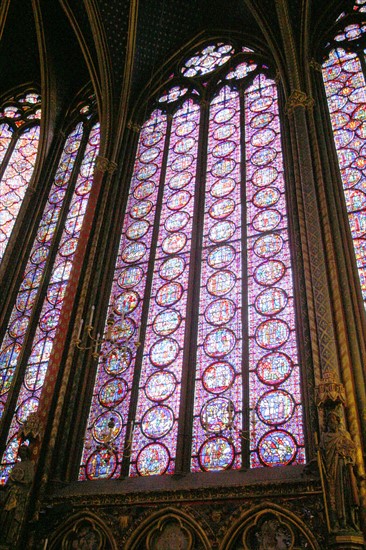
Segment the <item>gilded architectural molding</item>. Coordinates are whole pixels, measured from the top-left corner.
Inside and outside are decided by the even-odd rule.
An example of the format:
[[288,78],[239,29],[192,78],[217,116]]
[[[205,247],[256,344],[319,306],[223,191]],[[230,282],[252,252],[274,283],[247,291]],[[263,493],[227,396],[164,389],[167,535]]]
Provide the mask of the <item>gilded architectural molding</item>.
[[289,116],[293,114],[294,110],[298,107],[307,108],[305,109],[312,108],[314,104],[314,99],[310,97],[304,92],[300,90],[294,90],[287,99],[285,107],[286,114]]
[[345,405],[346,401],[345,390],[343,384],[338,381],[334,372],[328,371],[323,374],[323,377],[320,382],[316,388],[316,396],[315,400],[318,407],[326,405],[330,403],[335,404],[341,404]]

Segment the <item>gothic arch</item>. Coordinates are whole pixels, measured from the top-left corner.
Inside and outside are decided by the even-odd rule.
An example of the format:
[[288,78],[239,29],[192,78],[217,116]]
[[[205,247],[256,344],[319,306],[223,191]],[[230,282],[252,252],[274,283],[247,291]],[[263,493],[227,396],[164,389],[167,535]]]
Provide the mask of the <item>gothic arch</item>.
[[[285,546],[291,549],[303,547],[303,545],[296,544],[299,540],[307,543],[312,550],[321,550],[315,538],[303,521],[290,511],[282,507],[270,502],[264,502],[246,512],[234,523],[225,536],[220,546],[220,550],[233,550],[238,548],[239,539],[243,546],[239,547],[245,550],[250,550],[266,548],[266,550],[270,550],[272,547],[268,538],[260,542],[260,538],[281,536],[285,536],[290,546]],[[254,546],[252,541],[258,541],[258,546]],[[277,548],[277,542],[275,542],[273,548]]]
[[[143,547],[149,550],[162,550],[171,546],[165,546],[169,541],[174,540],[175,547],[187,550],[199,549],[210,550],[212,546],[202,526],[193,518],[186,513],[173,507],[167,507],[147,517],[141,524],[132,534],[125,544],[125,550],[138,550]],[[177,546],[181,544],[184,546]]]
[[89,546],[101,550],[117,550],[118,547],[110,530],[104,522],[96,515],[92,513],[83,511],[76,514],[68,518],[56,531],[49,541],[49,550],[55,550],[61,548],[67,550],[72,549],[75,542],[87,544],[93,542],[94,546]]

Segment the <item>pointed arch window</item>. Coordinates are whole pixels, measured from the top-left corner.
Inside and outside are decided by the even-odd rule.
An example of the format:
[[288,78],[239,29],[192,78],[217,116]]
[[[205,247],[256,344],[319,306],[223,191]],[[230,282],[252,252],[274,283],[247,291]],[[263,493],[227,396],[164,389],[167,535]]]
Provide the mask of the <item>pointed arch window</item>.
[[99,363],[88,422],[79,479],[96,479],[132,475],[146,476],[183,471],[215,471],[233,468],[282,465],[305,462],[295,314],[282,156],[277,90],[268,68],[249,51],[225,42],[208,45],[185,60],[158,99],[156,108],[141,129],[109,305],[109,314],[124,331],[124,339],[109,339],[104,343],[103,358]]
[[346,206],[353,243],[363,300],[366,307],[366,194],[366,175],[365,171],[366,161],[366,64],[365,60],[366,46],[366,12],[366,0],[357,0],[352,15],[342,14],[338,32],[332,41],[327,47],[329,51],[326,59],[323,64],[323,77],[343,187]]
[[36,160],[39,139],[41,111],[41,102],[40,97],[36,92],[29,92],[16,95],[5,102],[0,112],[0,249],[0,264],[3,257],[26,192],[32,176]]
[[95,160],[98,153],[100,136],[99,124],[95,119],[93,102],[90,101],[80,107],[77,121],[73,125],[67,136],[61,156],[24,273],[8,323],[1,335],[0,408],[3,429],[1,442],[2,458],[0,466],[0,480],[3,484],[16,460],[19,443],[17,434],[28,415],[37,410],[59,320],[65,294],[92,185]]

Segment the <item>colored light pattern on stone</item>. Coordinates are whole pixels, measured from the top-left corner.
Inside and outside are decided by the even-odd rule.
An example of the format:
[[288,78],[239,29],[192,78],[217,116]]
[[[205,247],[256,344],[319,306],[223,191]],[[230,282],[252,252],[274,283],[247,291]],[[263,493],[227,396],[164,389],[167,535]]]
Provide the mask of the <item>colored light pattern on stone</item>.
[[[158,110],[153,112],[141,129],[137,153],[119,248],[108,311],[108,315],[113,315],[117,326],[121,326],[123,318],[135,327],[140,326],[153,231],[167,124],[166,116]],[[104,343],[103,348],[105,359],[99,361],[96,379],[89,416],[79,478],[84,479],[95,479],[107,477],[118,477],[120,474],[127,429],[132,385],[136,358],[136,347],[134,343],[137,337],[136,330],[131,333],[116,334],[115,343]],[[103,471],[89,468],[90,461],[94,461],[100,443],[94,434],[94,427],[100,415],[108,412],[111,418],[117,413],[123,420],[122,426],[118,433],[112,433],[111,442],[115,448],[116,466]],[[116,379],[117,373],[120,380],[124,380],[126,392],[122,400],[106,403],[101,398],[106,384],[118,391]],[[159,395],[159,382],[150,381],[148,391],[155,395]],[[148,191],[148,200],[145,191],[141,191],[141,174],[149,174],[149,178],[142,183]],[[136,233],[136,219],[143,223],[144,231],[140,234]],[[133,309],[131,301],[124,303],[127,291],[133,291]],[[146,172],[140,171],[143,166]]]
[[[99,149],[100,131],[98,122],[90,131],[86,147],[75,184],[70,200],[64,226],[56,255],[33,339],[31,350],[25,368],[25,376],[18,395],[15,414],[12,420],[8,436],[7,446],[11,445],[12,439],[29,413],[37,410],[40,396],[47,369],[60,316],[66,289],[70,274],[80,232],[92,185],[95,161]],[[42,263],[29,264],[28,276],[22,284],[20,292],[37,291],[43,271],[51,243],[57,227],[58,218],[61,212],[72,170],[82,136],[83,129],[80,123],[68,138],[51,191],[50,197],[46,208],[34,246],[37,250],[40,245],[38,241],[39,235],[45,236],[46,225],[48,240],[43,240],[41,246],[45,253],[41,255]],[[34,262],[34,254],[30,254],[30,262]],[[16,454],[12,454],[12,461],[16,462]],[[60,201],[53,201],[56,193]],[[20,409],[24,411],[20,417],[18,413]],[[9,457],[7,450],[5,455]]]
[[[248,317],[249,355],[250,467],[283,465],[291,463],[304,463],[304,443],[297,345],[295,331],[295,320],[290,252],[289,248],[283,170],[276,87],[272,81],[260,74],[245,92],[246,180],[248,271]],[[276,211],[271,207],[276,196]],[[262,193],[258,201],[258,192]]]
[[[229,442],[228,435],[229,407],[231,402],[235,416],[235,422],[241,424],[242,412],[242,327],[241,322],[242,292],[241,226],[242,222],[240,161],[241,157],[240,134],[240,106],[239,93],[224,87],[211,103],[209,117],[209,129],[203,239],[202,266],[200,289],[198,341],[196,368],[196,385],[195,389],[191,467],[193,471],[209,471],[225,469],[229,467],[237,468],[241,467],[241,440],[236,432]],[[229,179],[226,170],[217,169],[217,154],[223,155],[221,166],[232,166]],[[216,384],[223,389],[218,398],[212,399]],[[217,231],[218,224],[217,219],[226,218],[223,226]],[[230,138],[226,130],[228,119],[230,122]]]
[[35,120],[40,118],[40,98],[35,94],[27,94],[19,98],[13,98],[9,100],[10,104],[0,112],[0,168],[2,175],[0,185],[0,262],[1,262],[33,173],[36,160],[39,138],[39,123]]
[[[176,449],[181,386],[189,265],[189,254],[191,245],[198,135],[200,111],[198,106],[189,99],[175,114],[172,121],[166,172],[157,246],[154,264],[154,269],[144,348],[135,426],[130,469],[130,475],[155,475],[162,472],[173,473]],[[171,410],[169,431],[163,431],[160,435],[156,430],[155,444],[151,445],[152,434],[148,434],[144,428],[144,414],[154,403],[149,397],[151,390],[147,390],[148,380],[161,369],[173,376],[176,382],[173,393],[167,390],[168,396],[164,401],[165,410]],[[175,224],[169,224],[173,212],[178,212],[186,221],[184,228],[178,230]],[[161,321],[166,317],[169,336],[161,338]],[[185,183],[184,190],[176,191],[178,178]],[[151,409],[153,414],[161,409]],[[170,375],[169,382],[170,389],[172,379]],[[189,155],[185,152],[189,147]]]
[[[323,66],[323,77],[338,158],[346,205],[363,299],[366,308],[366,175],[365,171],[366,163],[365,141],[366,135],[366,85],[361,63],[355,52],[347,52],[340,47],[331,51]],[[360,36],[366,29],[358,25],[351,25],[354,31],[358,30]],[[352,40],[346,33],[336,38],[340,41],[347,41]]]

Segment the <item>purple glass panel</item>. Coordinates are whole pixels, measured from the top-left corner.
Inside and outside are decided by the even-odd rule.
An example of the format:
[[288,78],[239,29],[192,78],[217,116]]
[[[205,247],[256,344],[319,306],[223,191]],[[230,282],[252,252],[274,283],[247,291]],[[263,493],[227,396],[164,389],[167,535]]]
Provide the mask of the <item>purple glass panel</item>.
[[[192,471],[209,471],[241,467],[241,441],[239,435],[230,430],[229,409],[236,427],[241,427],[242,417],[242,353],[241,296],[242,274],[241,251],[241,215],[240,162],[241,156],[240,133],[240,112],[239,93],[224,87],[210,104],[208,152],[204,216],[204,226],[197,354],[193,428]],[[219,393],[221,397],[212,401],[213,393]],[[214,432],[219,437],[212,437]]]
[[245,92],[245,104],[246,169],[247,175],[246,189],[248,246],[249,366],[250,437],[251,467],[281,465],[304,462],[304,444],[297,345],[296,341],[292,275],[287,223],[285,193],[276,85],[261,74]]
[[[37,326],[30,355],[27,363],[25,376],[18,397],[16,407],[16,413],[13,418],[8,436],[8,446],[29,413],[37,410],[40,395],[46,373],[66,289],[70,274],[80,232],[92,185],[95,160],[99,149],[100,131],[98,122],[91,130],[66,219],[57,254],[53,266],[50,279]],[[67,184],[75,158],[78,144],[81,138],[81,128],[80,124],[69,137],[63,155],[64,163],[60,163],[59,167],[38,235],[43,235],[47,224],[49,224],[49,235],[51,239],[55,231],[61,204],[54,200],[55,193],[60,195],[60,201],[66,190],[63,179],[65,175]],[[42,243],[40,249],[36,240],[35,253],[31,254],[30,261],[35,264],[31,269],[32,275],[30,279],[37,289],[49,249],[49,243]],[[36,254],[41,248],[42,254]],[[16,461],[16,454],[11,459]],[[42,267],[38,269],[42,261]],[[6,451],[6,457],[10,454]]]
[[[131,460],[130,475],[154,475],[164,473],[173,473],[174,469],[178,423],[185,327],[186,307],[192,227],[199,124],[200,112],[199,107],[189,100],[173,116],[166,172],[159,233],[155,260],[141,375]],[[160,391],[164,396],[164,409],[156,407],[155,398],[151,399],[151,382],[158,373],[166,373],[168,388]],[[149,409],[149,424],[164,426],[164,430],[147,433],[144,424]],[[163,410],[168,420],[162,421]],[[184,185],[184,190],[175,190]],[[162,383],[166,378],[159,377]]]
[[346,205],[358,270],[361,288],[365,307],[366,307],[366,166],[365,140],[366,136],[366,84],[360,61],[356,54],[339,48],[330,52],[328,59],[323,65],[323,76],[327,97],[336,148],[343,186]]
[[[157,110],[151,116],[141,129],[137,155],[130,187],[130,191],[116,265],[108,313],[114,316],[116,326],[123,327],[123,332],[118,333],[113,342],[103,344],[103,349],[106,359],[99,362],[89,417],[79,477],[81,479],[95,479],[109,477],[118,477],[120,473],[127,428],[127,423],[135,364],[138,334],[136,328],[141,325],[141,316],[155,216],[167,124],[166,116]],[[116,468],[92,469],[88,466],[98,450],[100,442],[95,436],[95,426],[101,414],[105,414],[116,423],[117,414],[122,429],[109,435],[116,459]],[[117,373],[120,381],[119,386],[123,383],[124,393],[118,393]],[[112,397],[108,402],[102,397],[106,395],[106,387]],[[127,333],[127,323],[131,323],[132,330]],[[150,392],[154,391],[154,384],[150,384]]]

